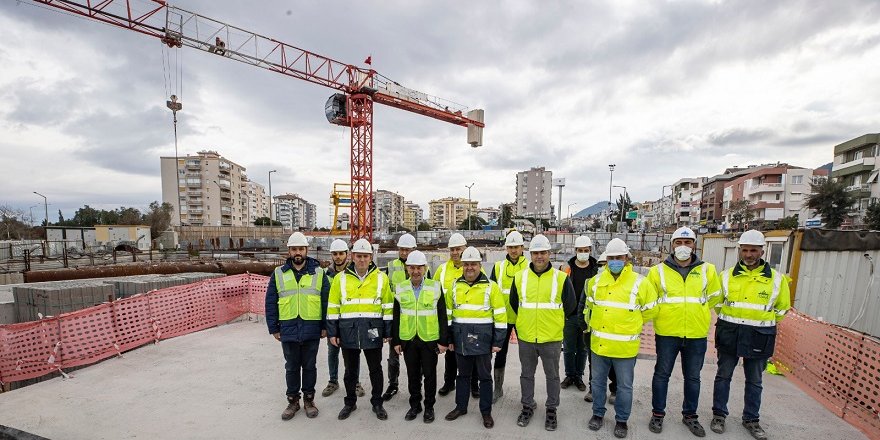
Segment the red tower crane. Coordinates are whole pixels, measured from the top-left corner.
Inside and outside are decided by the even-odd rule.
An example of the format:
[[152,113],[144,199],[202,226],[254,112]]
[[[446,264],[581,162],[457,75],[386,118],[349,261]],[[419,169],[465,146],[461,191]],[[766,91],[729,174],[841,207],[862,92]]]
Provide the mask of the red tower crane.
[[[334,89],[340,92],[330,97],[325,106],[326,116],[331,123],[349,127],[351,135],[350,154],[352,204],[351,239],[366,238],[372,242],[373,205],[372,194],[373,152],[373,104],[378,103],[468,128],[467,141],[473,148],[482,145],[484,110],[470,110],[458,104],[404,87],[369,68],[363,68],[341,62],[168,4],[163,0],[152,0],[137,3],[131,0],[72,1],[66,0],[31,0],[37,3],[158,38],[171,48],[189,47]],[[140,10],[144,4],[149,6],[144,10]]]

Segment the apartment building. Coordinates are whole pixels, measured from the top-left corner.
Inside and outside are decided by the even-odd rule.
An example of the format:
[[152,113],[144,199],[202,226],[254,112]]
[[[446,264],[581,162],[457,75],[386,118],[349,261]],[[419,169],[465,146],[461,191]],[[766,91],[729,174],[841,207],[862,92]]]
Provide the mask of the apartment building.
[[465,198],[449,197],[440,199],[429,201],[429,222],[433,228],[453,229],[457,229],[462,222],[467,219],[468,213],[477,213],[477,201],[469,201]]
[[243,189],[248,180],[244,167],[222,156],[216,151],[206,150],[183,157],[160,157],[160,163],[162,191],[162,199],[173,206],[172,224],[216,226],[241,226],[249,224],[247,217],[247,191]]
[[273,208],[275,211],[275,220],[281,222],[283,227],[295,230],[311,230],[316,228],[316,206],[296,194],[289,193],[273,197]]
[[877,157],[880,153],[880,134],[876,133],[861,136],[834,146],[834,157],[831,174],[832,178],[845,183],[848,190],[857,197],[855,221],[860,225],[868,206],[872,201],[880,200],[880,184],[878,184],[878,175],[880,175],[880,164],[878,164]]
[[380,189],[373,192],[373,213],[374,217],[373,226],[374,230],[386,232],[393,228],[404,227],[404,213],[405,201],[404,197],[394,192]]
[[529,170],[517,173],[516,178],[516,199],[515,203],[516,211],[516,215],[523,217],[541,218],[551,220],[555,217],[551,203],[552,189],[552,171],[548,171],[543,167],[534,167]]

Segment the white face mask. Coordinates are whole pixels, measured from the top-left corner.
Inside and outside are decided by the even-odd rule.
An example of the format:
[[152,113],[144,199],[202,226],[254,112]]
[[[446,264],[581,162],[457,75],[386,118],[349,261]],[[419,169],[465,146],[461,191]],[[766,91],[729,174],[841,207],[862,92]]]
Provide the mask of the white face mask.
[[590,254],[588,253],[577,253],[576,256],[577,260],[581,262],[587,262],[589,259]]
[[675,258],[680,261],[689,260],[692,254],[693,250],[688,246],[681,245],[675,248],[674,251]]

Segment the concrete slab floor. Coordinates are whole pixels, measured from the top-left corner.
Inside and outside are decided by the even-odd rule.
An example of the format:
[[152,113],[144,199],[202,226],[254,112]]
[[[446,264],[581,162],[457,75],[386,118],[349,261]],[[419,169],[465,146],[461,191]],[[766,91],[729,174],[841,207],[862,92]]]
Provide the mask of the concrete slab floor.
[[[74,379],[54,379],[0,395],[0,423],[52,439],[211,439],[244,438],[277,439],[289,438],[476,439],[581,438],[613,439],[613,409],[609,406],[604,429],[595,433],[585,427],[592,408],[575,388],[562,390],[558,432],[548,433],[543,428],[545,388],[540,365],[535,395],[540,405],[530,426],[520,429],[515,422],[520,410],[519,367],[516,344],[511,346],[506,374],[505,395],[493,408],[495,429],[483,429],[476,402],[472,398],[467,415],[452,423],[442,417],[454,407],[454,396],[438,397],[436,422],[424,425],[420,417],[410,423],[403,420],[409,395],[405,388],[385,405],[390,419],[380,422],[369,409],[369,382],[364,365],[360,379],[367,389],[367,397],[358,399],[358,408],[347,421],[338,421],[335,416],[342,407],[343,389],[326,398],[319,396],[328,379],[326,345],[322,342],[318,358],[318,418],[308,419],[301,410],[292,421],[282,422],[279,415],[286,406],[283,361],[280,345],[267,332],[263,321],[255,322],[240,322],[149,345],[73,373]],[[849,440],[867,438],[859,431],[825,409],[783,377],[764,375],[762,422],[771,439],[813,438]],[[671,380],[666,421],[662,435],[652,434],[647,427],[650,411],[650,384],[654,361],[639,359],[636,367],[633,410],[629,423],[630,439],[694,439],[677,417],[681,403],[682,382],[678,367]],[[721,436],[708,430],[715,366],[704,366],[699,414],[707,432],[707,438],[751,439],[741,424],[743,377],[739,369],[733,379],[727,432]],[[406,384],[405,368],[402,364],[401,383]],[[437,372],[442,377],[442,358]]]

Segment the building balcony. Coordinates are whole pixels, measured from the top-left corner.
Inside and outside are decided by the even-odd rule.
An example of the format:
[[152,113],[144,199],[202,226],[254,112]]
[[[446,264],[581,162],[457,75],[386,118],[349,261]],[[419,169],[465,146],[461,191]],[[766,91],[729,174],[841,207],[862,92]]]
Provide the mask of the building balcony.
[[199,198],[200,199],[192,199],[187,202],[188,206],[189,205],[201,206],[203,204],[203,200]]
[[187,190],[186,194],[190,197],[201,197],[203,194],[201,190]]
[[219,169],[221,172],[225,172],[227,173],[232,169],[232,165],[228,163],[224,162],[219,162]]
[[876,161],[877,157],[864,157],[847,162],[838,164],[836,162],[832,167],[831,177],[837,177],[871,171],[875,169]]
[[784,208],[784,201],[760,201],[751,205],[751,208],[755,210],[765,209]]
[[202,215],[204,212],[205,211],[201,208],[190,208],[187,212],[191,215]]
[[187,180],[186,185],[187,187],[194,188],[201,188],[202,186],[202,182],[201,180],[195,181],[197,180]]
[[227,189],[227,190],[231,188],[231,182],[228,180],[224,180],[222,179],[218,181],[218,185],[222,188],[220,189]]
[[782,192],[783,188],[782,183],[761,183],[744,189],[743,193],[746,197],[752,194],[764,193],[769,192]]
[[199,161],[186,161],[185,167],[189,170],[199,170],[201,169],[201,165]]

